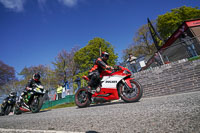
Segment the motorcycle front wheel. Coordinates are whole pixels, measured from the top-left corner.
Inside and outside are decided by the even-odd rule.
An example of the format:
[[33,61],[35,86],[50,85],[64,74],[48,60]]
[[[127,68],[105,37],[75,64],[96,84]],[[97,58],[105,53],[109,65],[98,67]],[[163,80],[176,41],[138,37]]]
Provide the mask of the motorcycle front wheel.
[[5,110],[5,115],[7,115],[11,112],[12,106],[11,105],[7,105],[7,106]]
[[32,113],[36,113],[39,112],[43,104],[44,98],[43,100],[43,96],[34,96],[34,97],[30,105],[30,108]]
[[131,85],[132,87],[130,91],[124,84],[120,83],[122,84],[120,84],[118,90],[119,88],[119,94],[122,100],[124,100],[124,101],[129,103],[132,102],[136,102],[140,100],[143,94],[143,89],[139,82],[135,80],[131,80],[130,83],[131,81]]
[[75,104],[80,108],[88,107],[90,105],[91,101],[89,99],[89,93],[87,89],[85,88],[81,88],[76,92],[75,97]]

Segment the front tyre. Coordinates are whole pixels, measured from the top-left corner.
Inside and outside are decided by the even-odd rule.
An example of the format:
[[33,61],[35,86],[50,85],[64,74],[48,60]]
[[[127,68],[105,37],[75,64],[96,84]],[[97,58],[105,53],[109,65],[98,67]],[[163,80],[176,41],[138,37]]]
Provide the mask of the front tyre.
[[42,95],[38,96],[34,96],[34,97],[32,101],[30,106],[32,113],[38,113],[40,110],[43,104],[44,99]]
[[136,102],[140,100],[143,94],[143,89],[138,81],[134,80],[132,80],[130,81],[132,86],[131,91],[129,90],[128,89],[124,84],[120,84],[118,90],[119,88],[119,95],[120,95],[122,100],[124,100],[124,101],[129,103],[132,102]]
[[5,110],[5,115],[9,115],[10,111],[11,113],[12,106],[11,105],[7,105],[7,106]]
[[89,106],[91,102],[89,98],[89,94],[87,89],[85,88],[81,88],[76,92],[75,97],[75,104],[80,108],[88,107]]

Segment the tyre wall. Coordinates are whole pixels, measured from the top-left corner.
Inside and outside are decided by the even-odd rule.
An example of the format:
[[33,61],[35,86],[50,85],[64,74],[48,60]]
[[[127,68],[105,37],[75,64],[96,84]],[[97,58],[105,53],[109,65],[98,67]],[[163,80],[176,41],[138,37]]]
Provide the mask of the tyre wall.
[[157,67],[136,73],[134,74],[134,78],[140,82],[143,87],[144,91],[143,93],[143,97],[147,97],[158,96],[167,95],[177,93],[187,92],[196,91],[200,91],[200,60],[190,61],[187,60],[189,59],[184,59],[172,63],[163,65],[164,66]]

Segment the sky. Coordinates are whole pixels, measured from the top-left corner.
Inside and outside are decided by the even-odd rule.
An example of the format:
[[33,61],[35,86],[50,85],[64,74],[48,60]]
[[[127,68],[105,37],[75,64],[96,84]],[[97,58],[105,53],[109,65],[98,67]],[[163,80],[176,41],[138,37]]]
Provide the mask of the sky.
[[22,71],[24,67],[36,66],[40,64],[53,66],[51,62],[55,61],[56,56],[64,49],[69,52],[73,47],[78,46],[81,48],[87,45],[89,41],[96,37],[102,38],[111,43],[114,47],[115,53],[118,53],[119,58],[118,61],[121,60],[123,50],[133,43],[133,36],[141,26],[147,23],[147,18],[154,20],[160,15],[164,14],[172,9],[184,6],[196,7],[196,6],[200,7],[200,0],[0,0],[0,60],[6,64],[15,68],[16,74]]

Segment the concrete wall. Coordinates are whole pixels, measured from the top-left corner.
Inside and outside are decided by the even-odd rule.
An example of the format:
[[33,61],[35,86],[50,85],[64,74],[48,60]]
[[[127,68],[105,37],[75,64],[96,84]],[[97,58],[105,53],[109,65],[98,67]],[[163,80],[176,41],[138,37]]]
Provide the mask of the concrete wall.
[[184,59],[175,62],[151,69],[139,72],[134,74],[134,78],[140,82],[143,87],[144,90],[143,97],[159,96],[172,94],[177,93],[193,91],[200,91],[200,60],[190,61],[186,60],[188,59]]

